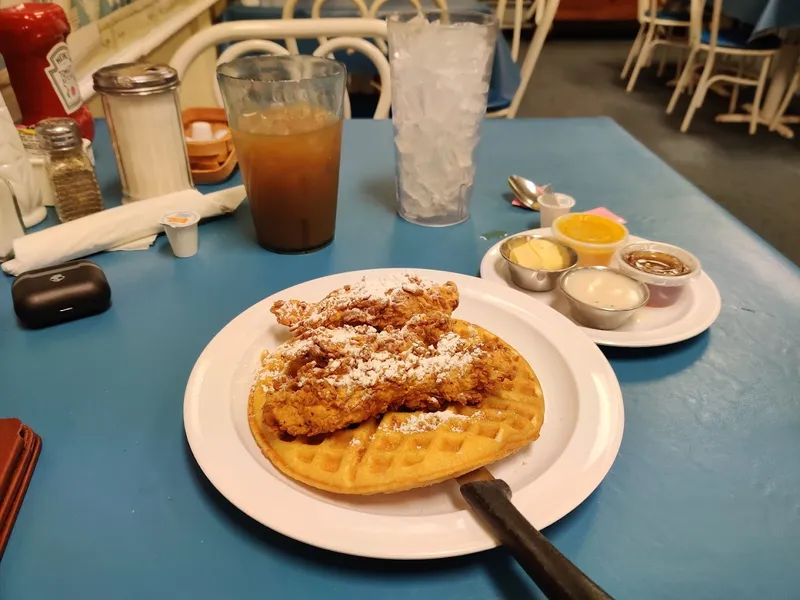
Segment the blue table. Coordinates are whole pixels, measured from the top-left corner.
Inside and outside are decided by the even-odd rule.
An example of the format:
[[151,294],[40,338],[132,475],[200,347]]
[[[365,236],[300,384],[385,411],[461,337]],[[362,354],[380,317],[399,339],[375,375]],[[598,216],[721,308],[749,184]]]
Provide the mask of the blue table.
[[[577,198],[581,209],[602,205],[627,218],[633,233],[682,245],[696,252],[724,297],[721,317],[710,331],[680,345],[648,350],[605,349],[624,389],[626,424],[621,451],[605,482],[578,509],[545,531],[555,545],[618,599],[796,599],[800,583],[800,385],[800,271],[608,119],[488,121],[480,149],[472,218],[460,225],[443,229],[420,228],[400,220],[394,212],[394,170],[390,121],[349,121],[345,127],[337,238],[329,248],[306,256],[280,256],[257,248],[248,208],[201,227],[199,255],[187,260],[174,259],[162,235],[150,251],[97,255],[113,289],[113,308],[103,315],[41,331],[23,331],[16,326],[10,303],[11,279],[0,279],[0,414],[19,417],[41,433],[45,446],[0,569],[0,599],[21,600],[56,598],[88,600],[314,598],[358,600],[398,599],[523,600],[534,594],[523,573],[502,549],[450,560],[405,563],[358,559],[318,550],[278,535],[245,517],[212,488],[197,467],[185,443],[182,420],[183,391],[194,361],[216,332],[246,307],[289,285],[340,271],[391,266],[443,269],[474,275],[494,230],[515,232],[537,226],[539,216],[507,204],[505,176],[516,171],[546,181]],[[105,196],[119,193],[106,127],[99,122],[95,151]]]
[[[520,69],[512,59],[510,47],[503,35],[499,35],[496,46],[487,105],[489,111],[501,110],[509,106],[521,82]],[[281,19],[282,10],[281,6],[264,6],[250,7],[237,3],[230,3],[222,14],[222,21],[229,21],[263,19]],[[329,0],[322,5],[321,14],[323,18],[343,18],[360,16],[352,0]],[[337,59],[344,62],[350,71],[372,76],[377,72],[369,59],[359,53],[351,55],[342,52],[336,54]],[[452,10],[485,12],[488,5],[478,0],[449,0],[448,7]],[[413,6],[406,0],[388,0],[377,13],[380,18],[392,12],[410,10]],[[310,18],[312,0],[299,0],[295,10],[295,18]],[[301,53],[312,53],[317,46],[316,40],[298,40],[298,45]],[[426,0],[421,3],[424,8],[434,8],[433,2]]]
[[728,16],[753,26],[755,33],[787,28],[800,28],[800,3],[796,0],[724,0],[723,13]]

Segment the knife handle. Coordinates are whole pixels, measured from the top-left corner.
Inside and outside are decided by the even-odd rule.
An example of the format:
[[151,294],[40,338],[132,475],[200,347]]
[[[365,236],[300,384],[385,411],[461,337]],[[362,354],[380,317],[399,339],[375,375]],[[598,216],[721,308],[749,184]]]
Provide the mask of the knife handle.
[[510,502],[511,490],[503,480],[466,482],[460,486],[462,495],[477,515],[490,529],[501,543],[509,549],[517,561],[549,600],[593,600],[610,599],[612,598],[562,554],[536,529],[525,518]]

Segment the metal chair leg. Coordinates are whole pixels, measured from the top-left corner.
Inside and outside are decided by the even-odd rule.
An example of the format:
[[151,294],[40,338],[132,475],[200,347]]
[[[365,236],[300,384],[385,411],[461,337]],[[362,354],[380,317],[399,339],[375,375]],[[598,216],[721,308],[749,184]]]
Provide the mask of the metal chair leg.
[[761,103],[764,90],[771,63],[771,57],[767,56],[763,60],[758,83],[753,103],[751,119],[749,129],[749,134],[753,136],[756,132],[761,118]]
[[770,131],[775,131],[780,124],[800,84],[800,69],[795,74],[779,107],[772,121],[769,126]]
[[632,74],[626,89],[627,92],[631,92],[634,88],[641,70],[648,60],[649,59],[649,55],[652,51],[652,43],[655,33],[655,25],[648,24],[648,27],[644,43],[641,51],[638,57]]
[[711,50],[707,55],[705,66],[696,90],[693,96],[688,109],[681,126],[680,131],[684,133],[689,130],[695,111],[702,106],[708,87],[708,81],[712,72],[715,60],[715,53]]
[[666,111],[667,114],[672,114],[679,98],[681,96],[689,81],[693,77],[694,71],[694,64],[698,50],[694,48],[690,50],[690,51],[683,69],[677,82]]
[[[659,78],[663,77],[663,75],[666,65],[666,60],[668,55],[671,51],[673,47],[666,45],[661,51],[661,56],[657,73],[657,77]],[[672,26],[667,28],[666,40],[671,40],[673,36],[673,30]]]
[[[728,111],[730,114],[735,112],[738,101],[740,89],[740,84],[736,83],[733,88],[730,99]],[[737,77],[742,79],[744,68],[744,59],[739,56],[739,60],[737,72]]]
[[642,23],[628,55],[620,77],[622,80],[626,79],[635,59],[636,59],[641,51],[646,27],[646,23]]

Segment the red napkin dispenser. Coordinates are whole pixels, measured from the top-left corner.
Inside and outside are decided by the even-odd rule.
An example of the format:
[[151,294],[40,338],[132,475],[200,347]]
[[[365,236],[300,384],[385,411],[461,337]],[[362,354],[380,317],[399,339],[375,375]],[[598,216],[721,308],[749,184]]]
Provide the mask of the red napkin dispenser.
[[0,558],[4,551],[28,487],[41,450],[41,438],[18,419],[0,419]]

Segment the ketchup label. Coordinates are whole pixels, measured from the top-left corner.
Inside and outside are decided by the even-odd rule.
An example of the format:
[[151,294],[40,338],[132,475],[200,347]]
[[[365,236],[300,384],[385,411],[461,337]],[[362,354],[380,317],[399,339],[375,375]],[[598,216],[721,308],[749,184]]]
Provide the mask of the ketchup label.
[[80,108],[82,104],[78,83],[74,74],[68,47],[66,43],[60,42],[52,47],[46,57],[49,64],[45,71],[66,113],[71,114]]

